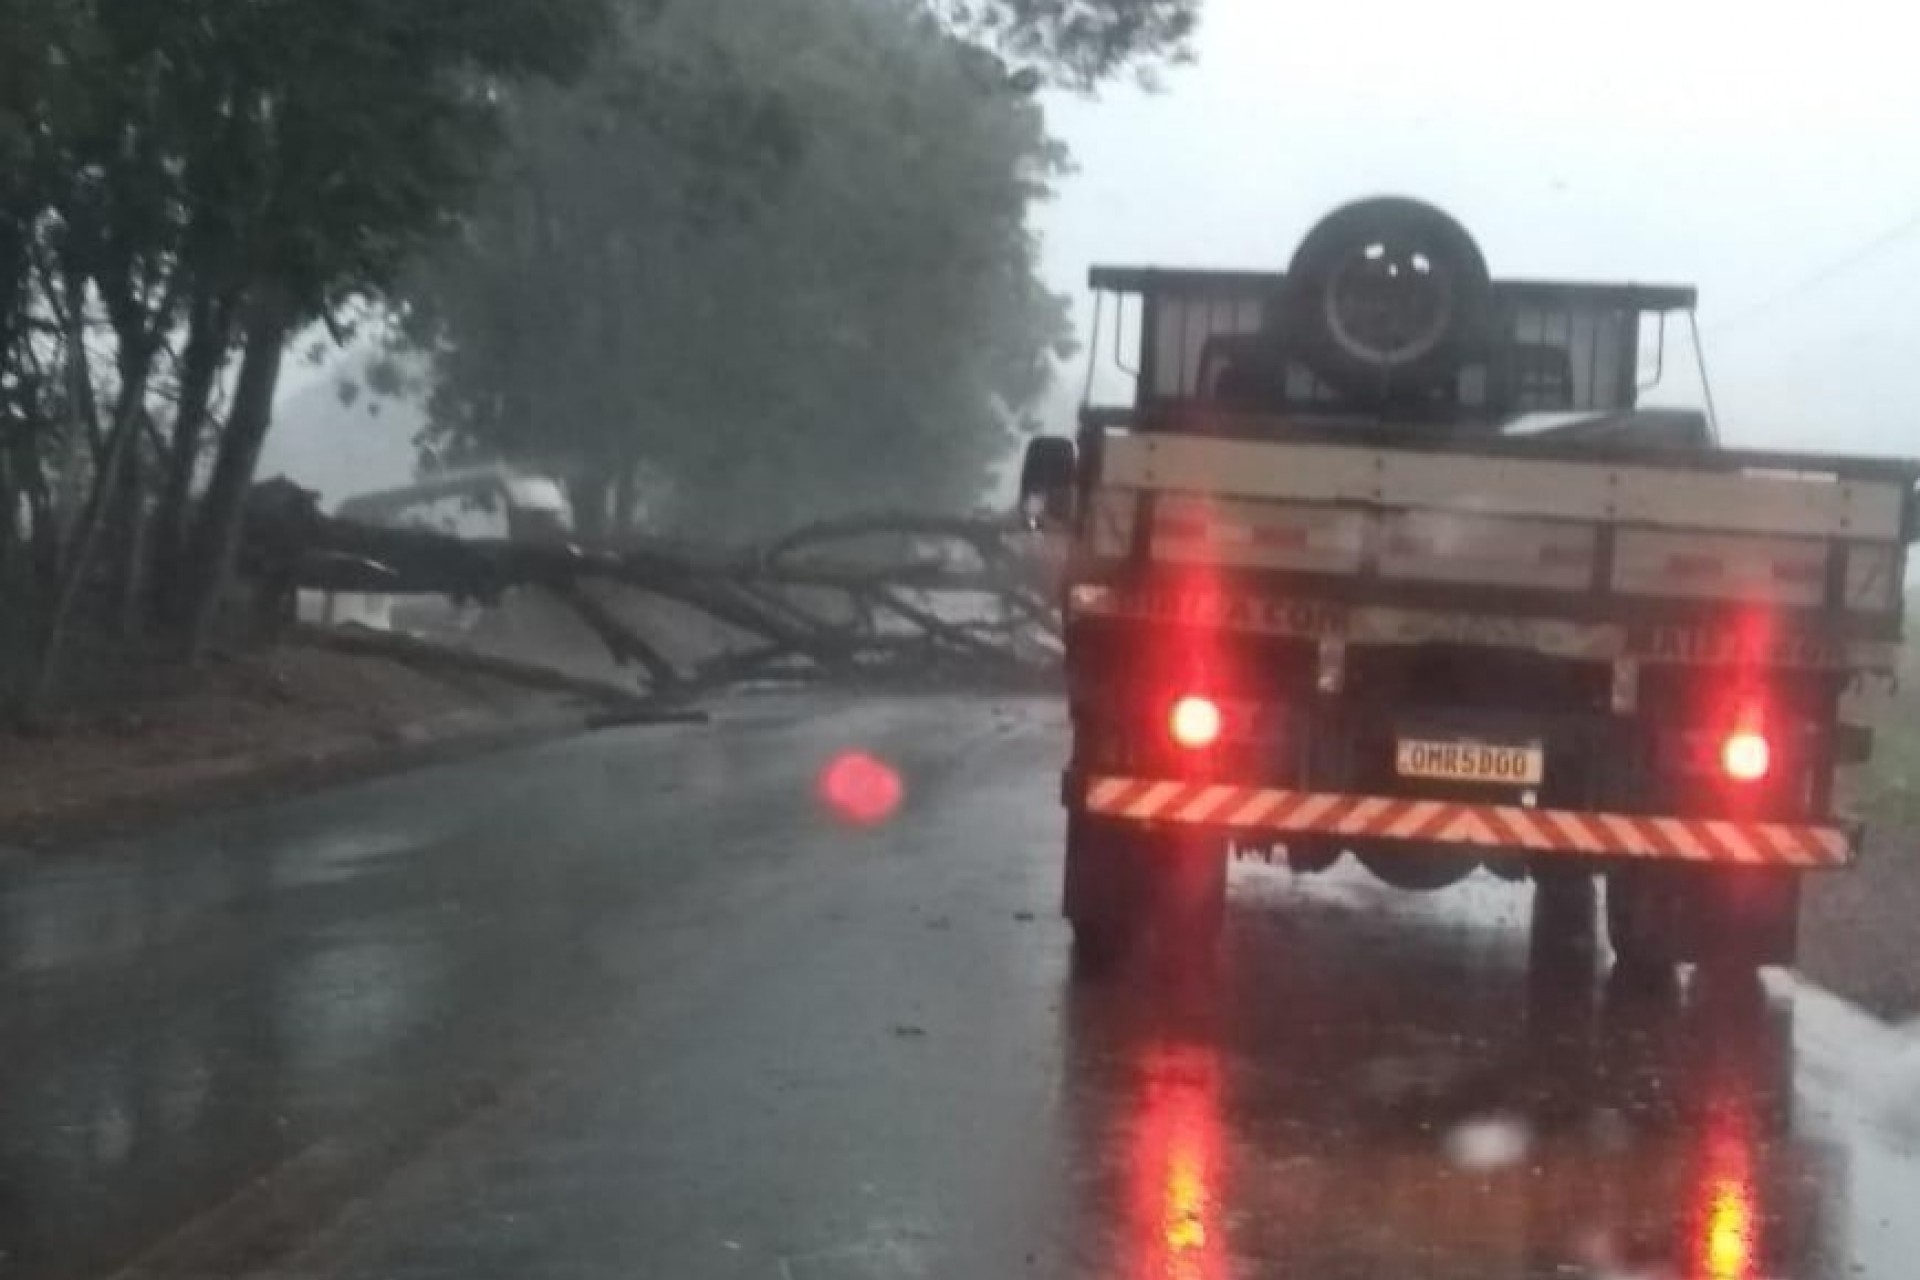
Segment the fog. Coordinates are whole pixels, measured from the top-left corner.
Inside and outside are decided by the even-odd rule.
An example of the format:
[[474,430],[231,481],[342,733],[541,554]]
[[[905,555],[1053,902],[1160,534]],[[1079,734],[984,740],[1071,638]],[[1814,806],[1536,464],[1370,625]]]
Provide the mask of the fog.
[[[1472,0],[1441,6],[1393,0],[1364,5],[1278,5],[1269,0],[1208,0],[1196,64],[1164,75],[1161,92],[1109,91],[1096,100],[1063,96],[1050,105],[1053,124],[1080,167],[1040,218],[1052,284],[1079,297],[1091,262],[1282,269],[1306,227],[1331,207],[1362,194],[1420,195],[1449,209],[1474,232],[1497,275],[1698,284],[1710,373],[1729,444],[1874,452],[1920,452],[1920,388],[1911,374],[1920,343],[1920,167],[1910,162],[1920,118],[1920,80],[1888,6],[1845,1],[1810,12],[1644,2],[1579,7]],[[1067,377],[1049,419],[1063,426],[1081,380]],[[1671,378],[1662,398],[1692,401],[1695,389]]]
[[[1433,199],[1467,223],[1498,275],[1698,284],[1708,361],[1727,441],[1738,446],[1920,454],[1920,385],[1909,373],[1920,339],[1920,168],[1909,160],[1920,125],[1920,78],[1885,6],[1849,0],[1820,7],[1820,21],[1734,15],[1722,5],[1674,6],[1643,0],[1592,8],[1471,0],[1442,7],[1396,0],[1362,6],[1280,6],[1269,0],[1209,0],[1194,63],[1165,73],[1157,90],[1109,88],[1094,98],[1058,93],[1047,103],[1053,130],[1071,148],[1078,169],[1035,214],[1051,287],[1073,297],[1083,331],[1090,313],[1085,276],[1093,262],[1282,269],[1306,228],[1332,206],[1361,195],[1393,192]],[[292,370],[267,462],[316,483],[330,495],[405,480],[417,414],[373,418],[332,402],[333,368]],[[1068,430],[1085,375],[1084,356],[1066,366],[1043,415],[1050,430]],[[1661,402],[1699,402],[1676,329]]]

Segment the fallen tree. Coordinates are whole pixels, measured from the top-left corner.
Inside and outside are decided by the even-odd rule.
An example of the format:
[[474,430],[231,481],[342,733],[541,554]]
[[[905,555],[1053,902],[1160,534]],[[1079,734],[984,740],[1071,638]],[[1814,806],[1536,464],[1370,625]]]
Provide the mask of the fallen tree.
[[649,700],[633,691],[604,682],[578,678],[543,666],[427,642],[408,635],[375,631],[356,626],[334,627],[298,627],[293,637],[299,643],[352,655],[374,657],[428,670],[452,668],[490,677],[512,685],[566,695],[617,710],[638,709],[649,704]]
[[[298,590],[442,598],[497,606],[511,591],[534,590],[565,606],[648,697],[687,696],[742,681],[1043,684],[1057,671],[1059,624],[1039,536],[1002,520],[886,514],[811,524],[765,547],[736,549],[652,541],[591,549],[558,539],[469,539],[421,528],[397,527],[324,516],[311,493],[278,480],[258,487],[249,506],[241,565],[254,591],[256,626],[272,631],[293,621]],[[692,657],[676,656],[619,602],[632,592],[670,602],[718,623],[730,642]],[[412,661],[441,646],[396,636]],[[362,632],[351,643],[378,645]]]

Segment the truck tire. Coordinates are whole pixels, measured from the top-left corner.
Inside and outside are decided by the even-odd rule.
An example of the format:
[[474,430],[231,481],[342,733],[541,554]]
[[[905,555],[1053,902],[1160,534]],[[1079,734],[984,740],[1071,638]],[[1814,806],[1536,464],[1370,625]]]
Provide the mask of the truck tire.
[[1547,869],[1534,872],[1531,923],[1534,947],[1573,951],[1590,950],[1596,941],[1596,901],[1594,877],[1584,872],[1561,869]]
[[1656,981],[1670,975],[1679,958],[1669,912],[1662,910],[1665,896],[1659,878],[1634,869],[1609,873],[1605,890],[1605,911],[1609,944],[1613,950],[1616,975],[1630,983],[1636,980]]
[[1073,961],[1076,972],[1089,975],[1108,971],[1149,949],[1170,961],[1212,952],[1224,918],[1227,871],[1226,850],[1214,842],[1069,812],[1063,910],[1073,929]]
[[1076,972],[1095,973],[1114,968],[1134,950],[1140,928],[1138,846],[1126,830],[1116,824],[1070,810],[1067,829],[1063,911],[1073,930],[1073,961]]
[[1722,974],[1741,975],[1767,965],[1790,965],[1796,961],[1799,885],[1795,873],[1750,867],[1631,867],[1609,873],[1606,892],[1608,932],[1618,965],[1630,970],[1656,974],[1690,962]]

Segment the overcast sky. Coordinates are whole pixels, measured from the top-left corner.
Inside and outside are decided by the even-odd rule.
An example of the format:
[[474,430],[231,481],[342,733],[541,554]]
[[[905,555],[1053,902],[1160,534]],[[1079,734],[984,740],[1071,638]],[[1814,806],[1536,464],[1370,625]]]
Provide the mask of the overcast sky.
[[[1738,445],[1920,455],[1920,70],[1905,25],[1886,4],[1847,0],[1793,6],[1791,23],[1718,0],[1624,0],[1584,6],[1498,0],[1370,0],[1366,3],[1207,0],[1195,64],[1166,74],[1161,93],[1111,89],[1095,100],[1062,95],[1048,102],[1051,123],[1079,164],[1054,201],[1036,211],[1049,280],[1088,318],[1085,272],[1092,262],[1283,269],[1304,230],[1329,208],[1364,194],[1405,193],[1438,202],[1469,226],[1498,275],[1696,284],[1725,438]],[[359,422],[387,459],[364,483],[398,483],[412,458],[398,423]],[[1085,365],[1078,362],[1063,375],[1049,425],[1067,430]],[[303,365],[289,370],[289,401],[327,375]],[[270,439],[268,465],[290,465],[291,425]],[[1697,391],[1671,376],[1662,397],[1697,404]]]
[[[1092,262],[1283,269],[1303,231],[1327,209],[1361,194],[1418,195],[1448,208],[1476,235],[1496,275],[1695,283],[1725,438],[1744,446],[1920,453],[1920,72],[1889,6],[1850,0],[1792,7],[1793,21],[1768,22],[1756,6],[1636,1],[1584,6],[1475,0],[1280,5],[1276,0],[1207,0],[1196,64],[1166,74],[1161,92],[1109,91],[1096,100],[1062,97],[1049,104],[1054,131],[1072,147],[1080,170],[1040,214],[1049,279],[1076,297],[1085,324],[1085,271]],[[1852,258],[1855,264],[1806,289],[1807,278]]]

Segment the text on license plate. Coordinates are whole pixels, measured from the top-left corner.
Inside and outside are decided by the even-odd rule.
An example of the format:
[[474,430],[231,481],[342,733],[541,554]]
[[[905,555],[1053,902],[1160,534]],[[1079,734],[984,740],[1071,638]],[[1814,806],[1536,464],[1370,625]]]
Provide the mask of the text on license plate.
[[1397,773],[1403,777],[1516,786],[1537,786],[1543,781],[1545,752],[1538,746],[1516,746],[1410,739],[1399,739],[1397,746]]

